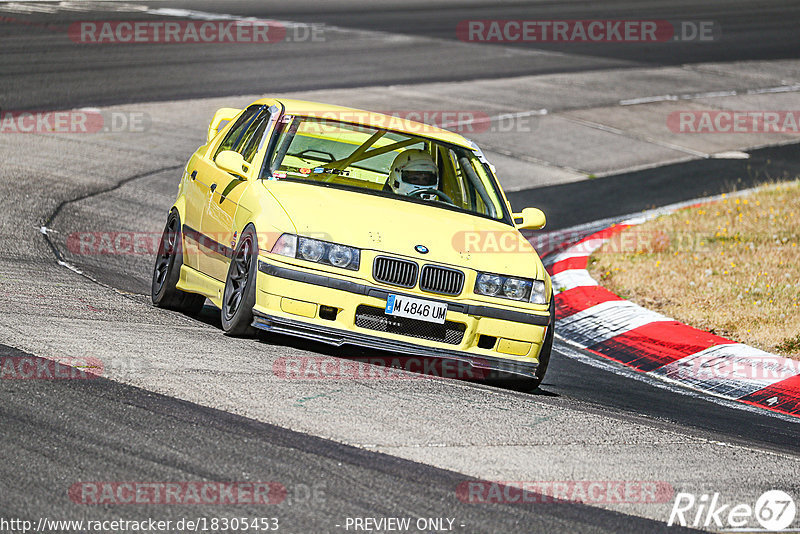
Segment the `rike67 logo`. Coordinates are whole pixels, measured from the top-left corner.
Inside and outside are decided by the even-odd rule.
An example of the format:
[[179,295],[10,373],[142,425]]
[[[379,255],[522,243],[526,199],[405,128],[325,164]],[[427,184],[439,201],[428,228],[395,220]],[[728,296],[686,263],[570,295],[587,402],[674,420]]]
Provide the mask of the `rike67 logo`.
[[691,493],[680,492],[676,495],[668,522],[668,526],[679,525],[686,527],[703,528],[716,527],[725,531],[745,531],[752,532],[763,531],[774,532],[788,529],[794,521],[796,513],[796,506],[792,497],[782,490],[768,490],[756,500],[754,505],[743,503],[726,503],[719,493],[703,494],[698,497]]

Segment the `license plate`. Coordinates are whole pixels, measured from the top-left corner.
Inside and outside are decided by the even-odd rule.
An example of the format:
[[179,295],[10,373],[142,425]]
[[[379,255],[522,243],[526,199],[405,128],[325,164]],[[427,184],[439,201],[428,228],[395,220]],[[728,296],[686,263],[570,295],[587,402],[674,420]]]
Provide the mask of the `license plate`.
[[444,324],[447,308],[446,304],[440,303],[398,295],[390,294],[387,299],[385,311],[387,315],[397,316],[421,320],[440,324]]

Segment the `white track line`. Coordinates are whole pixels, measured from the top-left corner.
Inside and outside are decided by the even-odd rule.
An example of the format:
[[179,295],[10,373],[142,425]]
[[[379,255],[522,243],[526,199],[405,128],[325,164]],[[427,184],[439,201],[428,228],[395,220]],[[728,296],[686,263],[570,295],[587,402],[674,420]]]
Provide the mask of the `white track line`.
[[730,90],[724,90],[695,93],[688,93],[677,95],[671,94],[651,96],[620,100],[618,105],[625,106],[635,105],[667,101],[690,100],[727,97],[745,95],[750,95],[795,92],[800,91],[800,84],[793,84],[789,85],[785,85],[761,88],[753,88],[742,91]]

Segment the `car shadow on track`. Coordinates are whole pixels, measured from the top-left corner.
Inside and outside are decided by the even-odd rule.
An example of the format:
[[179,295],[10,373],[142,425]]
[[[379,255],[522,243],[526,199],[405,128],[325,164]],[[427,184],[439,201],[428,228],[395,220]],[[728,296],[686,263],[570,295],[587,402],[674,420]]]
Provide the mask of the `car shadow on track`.
[[[412,356],[385,351],[349,346],[338,347],[296,337],[259,331],[254,336],[259,343],[270,346],[295,349],[306,354],[281,358],[280,371],[275,372],[292,373],[292,378],[310,378],[318,379],[323,371],[332,379],[393,379],[426,378],[456,380],[539,396],[558,397],[559,395],[541,387],[531,389],[529,384],[513,375],[475,368],[463,362],[423,356]],[[208,303],[195,319],[221,330],[219,310]],[[325,364],[325,370],[321,371],[321,360],[324,356],[343,360],[341,365]]]

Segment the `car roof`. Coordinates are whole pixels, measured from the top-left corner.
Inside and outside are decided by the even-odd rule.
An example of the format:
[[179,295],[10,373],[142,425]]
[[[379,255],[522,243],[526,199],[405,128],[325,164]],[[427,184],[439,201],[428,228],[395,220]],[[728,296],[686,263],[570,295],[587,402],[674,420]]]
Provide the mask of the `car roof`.
[[[472,142],[463,136],[445,129],[396,116],[352,108],[322,103],[292,99],[274,99],[266,98],[256,102],[256,104],[269,104],[277,100],[284,106],[287,114],[335,119],[344,122],[386,129],[392,131],[410,134],[460,146],[465,148],[474,149]],[[419,114],[426,113],[420,109]]]

